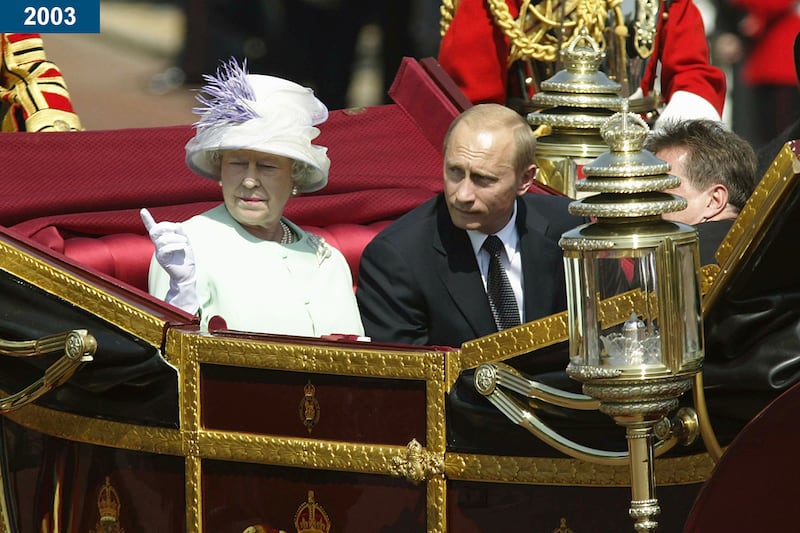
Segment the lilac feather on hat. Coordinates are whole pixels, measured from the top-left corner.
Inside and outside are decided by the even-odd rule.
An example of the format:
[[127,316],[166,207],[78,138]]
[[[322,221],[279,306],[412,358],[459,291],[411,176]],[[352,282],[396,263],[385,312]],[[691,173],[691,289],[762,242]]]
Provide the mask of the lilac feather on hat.
[[200,120],[195,123],[195,127],[200,130],[208,128],[245,122],[258,116],[256,112],[248,105],[247,101],[255,101],[256,96],[247,78],[246,63],[240,67],[234,58],[219,67],[216,75],[203,75],[206,84],[198,95],[197,100],[206,107],[193,107],[193,112],[201,116]]

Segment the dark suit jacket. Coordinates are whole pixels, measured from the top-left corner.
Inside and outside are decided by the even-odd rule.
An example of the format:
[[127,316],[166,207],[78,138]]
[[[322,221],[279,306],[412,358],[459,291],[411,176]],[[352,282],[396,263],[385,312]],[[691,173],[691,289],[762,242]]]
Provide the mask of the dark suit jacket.
[[698,224],[694,226],[698,232],[698,238],[701,266],[711,264],[717,264],[715,256],[717,250],[733,224],[734,219],[725,219],[727,220],[713,221]]
[[[376,236],[362,254],[356,294],[366,334],[376,341],[459,347],[462,343],[497,331],[467,232],[452,225],[443,195],[440,194],[399,219]],[[570,199],[540,194],[527,194],[517,199],[517,222],[522,258],[525,318],[529,321],[565,310],[566,304],[563,253],[558,244],[559,237],[566,231],[584,223],[584,219],[569,215],[567,209]]]

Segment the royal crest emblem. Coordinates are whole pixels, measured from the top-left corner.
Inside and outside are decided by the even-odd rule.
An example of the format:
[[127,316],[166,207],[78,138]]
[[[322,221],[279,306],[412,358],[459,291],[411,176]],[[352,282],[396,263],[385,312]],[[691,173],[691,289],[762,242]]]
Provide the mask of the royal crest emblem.
[[124,529],[120,526],[119,521],[121,505],[118,493],[110,482],[110,478],[106,476],[104,485],[100,489],[97,502],[100,518],[96,525],[96,529],[88,533],[124,533]]
[[308,500],[298,508],[294,521],[297,533],[329,533],[331,528],[331,523],[325,511],[315,500],[313,491],[308,491]]
[[315,387],[309,380],[304,389],[304,395],[299,406],[299,415],[301,420],[310,434],[317,423],[318,423],[320,415],[320,405],[315,395],[316,391]]

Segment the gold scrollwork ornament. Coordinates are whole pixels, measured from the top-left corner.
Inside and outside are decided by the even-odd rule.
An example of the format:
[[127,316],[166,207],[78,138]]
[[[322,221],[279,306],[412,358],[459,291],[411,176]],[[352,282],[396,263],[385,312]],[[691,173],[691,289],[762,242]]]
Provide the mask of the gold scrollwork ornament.
[[405,456],[397,456],[392,458],[390,468],[392,474],[399,477],[403,477],[413,484],[417,484],[435,475],[442,475],[444,472],[444,462],[442,457],[426,452],[421,445],[415,438],[407,446]]

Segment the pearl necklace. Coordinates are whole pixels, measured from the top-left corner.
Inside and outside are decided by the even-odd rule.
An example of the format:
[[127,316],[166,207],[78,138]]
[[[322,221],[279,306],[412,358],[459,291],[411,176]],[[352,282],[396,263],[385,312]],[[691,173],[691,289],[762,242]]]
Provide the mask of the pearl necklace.
[[280,244],[292,244],[295,240],[295,236],[294,234],[287,224],[286,225],[281,219],[279,222],[283,232],[282,236],[280,240]]

